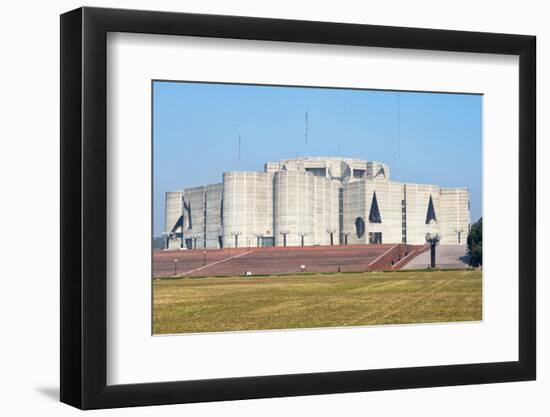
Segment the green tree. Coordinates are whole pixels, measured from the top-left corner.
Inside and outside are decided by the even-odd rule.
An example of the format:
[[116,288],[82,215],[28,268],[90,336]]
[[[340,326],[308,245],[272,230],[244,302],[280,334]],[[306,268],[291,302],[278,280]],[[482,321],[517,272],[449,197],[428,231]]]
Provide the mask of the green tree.
[[471,256],[471,264],[476,267],[482,264],[482,217],[478,221],[471,226],[469,234],[467,240],[468,249]]
[[160,250],[165,249],[165,238],[163,237],[153,237],[153,249],[156,250]]

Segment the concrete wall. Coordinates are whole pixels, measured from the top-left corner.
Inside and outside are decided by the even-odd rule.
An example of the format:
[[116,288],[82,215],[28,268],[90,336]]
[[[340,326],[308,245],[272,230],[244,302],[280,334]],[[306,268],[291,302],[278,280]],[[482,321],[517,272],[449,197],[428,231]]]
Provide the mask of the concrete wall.
[[305,157],[303,158],[289,159],[276,162],[267,162],[264,168],[265,172],[273,173],[281,171],[317,171],[316,175],[320,175],[320,170],[324,170],[324,176],[333,179],[338,179],[342,181],[352,181],[362,179],[374,179],[374,178],[390,180],[390,169],[388,165],[379,162],[348,158],[328,157]]
[[273,235],[273,174],[260,172],[229,172],[223,174],[223,231],[224,247],[235,247],[235,233],[238,233],[237,246],[241,247],[256,246],[258,234],[268,237]]
[[[462,231],[460,243],[465,244],[470,225],[469,192],[462,188],[443,188],[428,184],[408,184],[389,181],[390,168],[384,163],[347,158],[331,158],[311,157],[265,163],[265,172],[224,172],[222,183],[189,188],[181,192],[166,192],[166,231],[170,232],[182,213],[181,198],[191,205],[190,220],[185,210],[184,237],[196,241],[196,249],[227,247],[235,247],[235,234],[238,247],[254,247],[259,244],[258,237],[273,238],[275,245],[282,246],[284,240],[281,232],[286,231],[286,246],[300,246],[304,234],[304,245],[330,245],[330,231],[334,231],[333,244],[340,244],[340,232],[347,236],[347,244],[369,244],[370,233],[382,233],[382,243],[424,244],[426,233],[441,235],[441,244],[459,244],[457,231]],[[369,222],[369,215],[374,193],[376,193],[381,223]],[[431,195],[437,221],[425,224]],[[341,229],[339,218],[339,190],[343,193],[343,223]],[[359,237],[356,222],[359,217],[364,223],[364,233]],[[180,247],[179,236],[173,236],[169,248]],[[175,232],[181,234],[181,227]]]
[[366,187],[366,181],[362,180],[363,181],[347,182],[343,184],[343,194],[344,204],[343,208],[344,220],[344,225],[343,230],[344,234],[348,234],[348,244],[366,244],[368,235],[366,231],[362,236],[358,236],[355,229],[355,220],[358,218],[362,218],[366,228],[368,221],[368,210],[366,207],[367,202]]
[[[406,244],[424,244],[426,233],[439,234],[441,238],[441,244],[458,244],[458,235],[455,230],[463,230],[460,243],[465,245],[470,223],[469,204],[469,192],[465,189],[454,188],[450,189],[443,189],[435,185],[408,184],[386,181],[375,181],[363,180],[343,183],[344,199],[344,233],[348,233],[348,244],[369,244],[369,232],[382,232],[382,243],[403,243],[403,220],[405,223]],[[376,192],[378,206],[381,218],[381,223],[369,223],[369,216],[374,192]],[[432,200],[437,221],[426,224],[426,220],[430,196]],[[356,221],[359,217],[363,219],[365,226],[364,236],[358,237],[356,227]],[[405,219],[403,215],[403,200],[405,200]]]
[[274,174],[273,189],[273,222],[275,242],[277,246],[284,246],[284,236],[281,232],[288,232],[286,235],[286,246],[297,246],[301,245],[301,239],[300,234],[304,234],[304,245],[312,245],[314,240],[314,204],[315,192],[314,188],[315,180],[315,176],[311,173],[300,171],[280,171]]
[[[167,192],[165,195],[165,232],[171,232],[182,213],[182,194],[181,190],[176,192]],[[180,247],[181,243],[180,239],[175,237],[175,236],[169,240],[168,245],[169,249],[175,249]],[[177,227],[174,231],[179,234],[183,233],[182,227]]]
[[[440,187],[435,185],[415,184],[406,184],[406,205],[407,227],[407,244],[424,244],[426,233],[434,234],[438,233],[441,234],[441,229],[442,215],[440,201]],[[433,203],[437,221],[427,225],[426,220],[430,196],[432,196]]]
[[184,191],[184,197],[186,204],[190,204],[190,218],[188,217],[186,211],[184,238],[189,239],[189,238],[194,240],[196,244],[196,249],[203,249],[205,244],[204,226],[205,226],[204,212],[205,200],[205,186],[201,186],[197,187],[187,188]]
[[218,183],[216,184],[212,184],[205,187],[206,209],[206,248],[220,248],[219,240],[219,236],[222,236],[222,203],[223,183]]
[[[360,180],[362,181],[346,182],[343,187],[344,195],[344,234],[348,234],[348,244],[365,244],[369,243],[369,233],[373,233],[377,232],[382,233],[382,243],[402,243],[401,223],[402,219],[401,205],[402,201],[402,184],[388,181],[381,181]],[[380,215],[381,219],[381,223],[370,223],[369,216],[372,202],[375,191]],[[365,231],[362,237],[357,235],[356,220],[362,218],[365,225]]]
[[[441,210],[442,214],[441,235],[441,244],[457,244],[466,245],[471,222],[469,204],[469,190],[462,188],[441,188]],[[460,241],[459,238],[459,233],[460,231]]]
[[183,193],[184,199],[186,204],[190,205],[190,219],[187,211],[184,211],[185,217],[184,239],[191,239],[196,246],[196,249],[212,249],[219,248],[218,237],[221,233],[221,219],[222,183],[216,183],[198,187],[186,188]]
[[314,192],[313,211],[314,215],[313,224],[313,240],[312,244],[317,245],[330,245],[330,235],[328,231],[333,231],[333,243],[338,245],[338,203],[339,181],[326,178],[314,177]]

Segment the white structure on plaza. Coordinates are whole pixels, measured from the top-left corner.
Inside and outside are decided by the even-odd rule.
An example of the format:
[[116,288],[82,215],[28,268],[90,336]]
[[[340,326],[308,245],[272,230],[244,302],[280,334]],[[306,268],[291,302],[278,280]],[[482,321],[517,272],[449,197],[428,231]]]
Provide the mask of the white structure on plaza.
[[223,182],[166,193],[165,232],[167,248],[192,249],[238,247],[393,243],[424,244],[426,233],[439,234],[442,244],[465,244],[470,225],[470,210],[469,191],[464,188],[443,188],[436,185],[416,184],[390,181],[390,169],[385,163],[337,157],[305,157],[266,163],[264,172],[227,172],[223,174]]

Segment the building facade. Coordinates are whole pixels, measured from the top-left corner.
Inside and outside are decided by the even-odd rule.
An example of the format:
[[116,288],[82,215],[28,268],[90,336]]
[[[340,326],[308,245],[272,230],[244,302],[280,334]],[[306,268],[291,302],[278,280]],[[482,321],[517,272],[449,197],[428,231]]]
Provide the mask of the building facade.
[[223,174],[222,182],[166,193],[165,216],[165,231],[166,247],[170,249],[206,249],[269,246],[294,246],[393,243],[424,244],[427,233],[440,235],[440,244],[465,244],[470,225],[470,197],[467,188],[443,188],[436,185],[395,182],[390,180],[390,167],[383,163],[346,158],[326,157],[305,157],[275,162],[267,162],[263,172],[227,172]]

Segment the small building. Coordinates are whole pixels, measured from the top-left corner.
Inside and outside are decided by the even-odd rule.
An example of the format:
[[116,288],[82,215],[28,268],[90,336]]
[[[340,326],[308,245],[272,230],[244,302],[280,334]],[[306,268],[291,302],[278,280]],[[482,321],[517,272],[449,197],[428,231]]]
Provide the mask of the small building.
[[297,246],[395,243],[424,244],[426,233],[439,234],[441,244],[465,245],[470,225],[470,197],[467,188],[445,188],[430,184],[418,184],[390,181],[390,166],[380,162],[336,157],[305,157],[266,163],[263,172],[225,172],[220,183],[199,186],[166,193],[165,229],[166,247],[170,249],[204,249],[270,246]]

